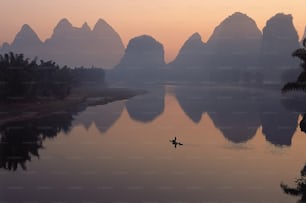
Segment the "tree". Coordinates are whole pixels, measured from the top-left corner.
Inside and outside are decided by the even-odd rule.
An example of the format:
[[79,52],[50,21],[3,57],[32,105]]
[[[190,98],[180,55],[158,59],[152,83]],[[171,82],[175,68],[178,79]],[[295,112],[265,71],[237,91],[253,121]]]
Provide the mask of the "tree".
[[287,184],[281,183],[280,186],[282,188],[283,192],[289,195],[296,196],[301,196],[301,200],[297,201],[300,202],[302,202],[301,203],[306,201],[306,166],[305,164],[303,168],[300,172],[301,176],[295,180],[295,186],[293,187],[288,186]]
[[298,77],[296,82],[290,82],[284,85],[284,86],[282,89],[283,93],[284,92],[295,90],[299,90],[306,91],[306,37],[303,41],[303,47],[298,49],[297,50],[293,52],[292,56],[295,57],[299,58],[302,62],[300,65],[302,69],[302,71]]
[[51,61],[45,61],[41,60],[39,65],[36,58],[31,61],[22,54],[16,54],[11,52],[0,56],[0,101],[26,101],[35,100],[41,97],[53,98],[58,99],[62,99],[66,97],[69,93],[72,85],[72,78],[71,69],[67,67],[60,68],[55,62]]

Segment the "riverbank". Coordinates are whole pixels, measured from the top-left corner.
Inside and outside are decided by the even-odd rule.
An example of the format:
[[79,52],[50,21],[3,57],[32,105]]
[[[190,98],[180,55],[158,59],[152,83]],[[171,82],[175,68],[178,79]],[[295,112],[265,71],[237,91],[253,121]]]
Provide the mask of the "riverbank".
[[69,96],[62,100],[49,99],[41,98],[34,102],[30,102],[22,103],[24,102],[12,103],[0,104],[0,125],[9,122],[20,121],[30,119],[38,119],[49,115],[58,113],[63,112],[70,111],[79,107],[85,107],[97,105],[104,105],[111,102],[128,99],[135,96],[146,93],[146,91],[142,90],[129,89],[125,88],[91,88],[81,87],[73,90]]

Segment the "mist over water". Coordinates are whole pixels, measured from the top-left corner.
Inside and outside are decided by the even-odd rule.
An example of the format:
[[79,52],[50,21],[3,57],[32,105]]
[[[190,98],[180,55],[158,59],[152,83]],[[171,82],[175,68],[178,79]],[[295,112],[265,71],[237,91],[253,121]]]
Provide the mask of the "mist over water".
[[[83,111],[79,110],[65,114],[59,114],[49,118],[8,124],[1,126],[1,191],[1,201],[15,202],[22,201],[67,201],[82,202],[86,201],[167,202],[183,201],[188,202],[210,201],[227,202],[239,201],[258,202],[264,201],[281,202],[296,202],[297,198],[286,195],[279,186],[280,182],[293,183],[305,161],[303,143],[306,142],[306,137],[299,127],[304,110],[299,108],[299,100],[291,100],[283,96],[276,90],[219,85],[206,86],[174,84],[162,86],[147,85],[148,93],[126,101],[120,101],[101,106],[89,107]],[[185,145],[174,148],[168,140],[175,137]],[[290,109],[293,103],[296,109]]]

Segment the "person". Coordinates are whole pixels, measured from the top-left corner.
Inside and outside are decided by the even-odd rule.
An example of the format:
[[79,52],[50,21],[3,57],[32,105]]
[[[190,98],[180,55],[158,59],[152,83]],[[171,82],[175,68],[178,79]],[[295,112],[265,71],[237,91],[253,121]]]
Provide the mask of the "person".
[[176,149],[177,145],[178,145],[182,146],[183,144],[179,142],[178,142],[176,137],[175,136],[173,140],[169,140],[174,146]]

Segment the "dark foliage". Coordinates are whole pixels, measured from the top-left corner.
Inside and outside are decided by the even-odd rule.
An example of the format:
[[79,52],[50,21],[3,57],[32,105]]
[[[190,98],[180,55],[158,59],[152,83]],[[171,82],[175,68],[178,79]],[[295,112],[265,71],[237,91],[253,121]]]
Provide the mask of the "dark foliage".
[[301,63],[302,71],[298,77],[296,82],[290,82],[284,85],[284,86],[282,89],[283,92],[299,90],[306,91],[306,37],[303,41],[303,47],[298,49],[297,50],[293,52],[292,56],[298,58],[303,62]]
[[293,187],[288,186],[287,184],[281,183],[280,186],[282,188],[283,192],[289,195],[296,196],[301,196],[301,199],[297,202],[305,202],[306,200],[306,164],[300,172],[301,176],[295,180],[295,186]]
[[16,54],[11,52],[0,56],[0,102],[34,101],[38,99],[63,99],[69,95],[70,91],[73,86],[83,84],[87,82],[95,82],[104,83],[104,69],[92,68],[88,69],[84,68],[78,68],[72,69],[65,66],[60,68],[54,61],[45,61],[41,60],[37,64],[37,59],[31,60],[25,58],[23,54]]
[[0,90],[1,88],[0,99],[2,101],[19,101],[17,100],[25,101],[34,100],[40,97],[62,99],[69,94],[72,78],[70,73],[70,69],[67,67],[60,68],[55,62],[51,61],[46,61],[41,60],[39,65],[35,59],[31,61],[22,54],[15,54],[11,52],[0,56],[0,79],[1,83]]
[[286,84],[285,84],[283,88],[282,87],[282,92],[284,93],[290,91],[306,91],[306,83],[304,82],[290,82]]
[[99,68],[92,67],[90,68],[79,67],[72,70],[73,83],[78,86],[81,85],[104,85],[105,79],[105,72],[103,69]]

